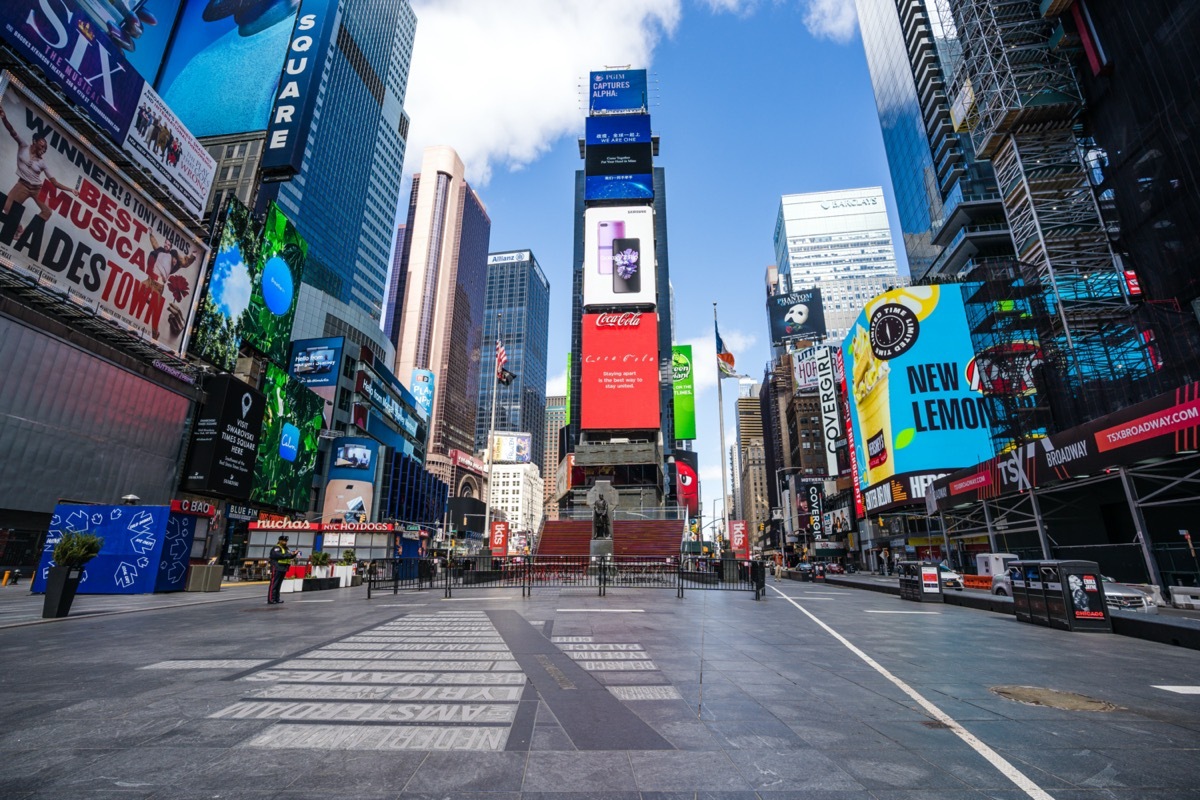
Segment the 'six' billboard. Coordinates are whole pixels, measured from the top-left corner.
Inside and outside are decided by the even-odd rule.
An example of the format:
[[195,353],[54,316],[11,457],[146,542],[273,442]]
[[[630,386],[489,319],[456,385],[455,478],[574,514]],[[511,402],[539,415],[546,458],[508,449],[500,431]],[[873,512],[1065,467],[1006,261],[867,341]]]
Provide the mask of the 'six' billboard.
[[974,357],[960,288],[952,286],[901,287],[878,296],[867,304],[843,345],[859,486],[864,490],[868,512],[902,500],[919,500],[927,483],[910,481],[910,488],[900,495],[891,487],[879,503],[874,501],[868,487],[921,475],[935,475],[984,460],[993,454],[989,431],[990,411],[982,393],[971,388],[969,377]]

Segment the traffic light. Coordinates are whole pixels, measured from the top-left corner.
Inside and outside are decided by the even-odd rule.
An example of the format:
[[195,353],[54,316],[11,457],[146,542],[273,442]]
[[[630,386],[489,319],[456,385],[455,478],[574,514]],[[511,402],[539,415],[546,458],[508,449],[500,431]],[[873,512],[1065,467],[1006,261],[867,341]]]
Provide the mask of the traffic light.
[[761,522],[758,525],[757,529],[760,533],[764,531],[765,529],[765,524]]
[[693,533],[697,533],[699,528],[699,522],[697,518],[691,518],[689,522],[689,530]]

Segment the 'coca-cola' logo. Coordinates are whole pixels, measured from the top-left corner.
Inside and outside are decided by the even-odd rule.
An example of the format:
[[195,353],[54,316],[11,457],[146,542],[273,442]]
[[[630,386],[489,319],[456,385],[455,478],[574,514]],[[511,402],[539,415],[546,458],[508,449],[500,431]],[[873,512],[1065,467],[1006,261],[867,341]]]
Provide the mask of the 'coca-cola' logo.
[[597,328],[616,327],[614,328],[627,327],[636,327],[640,326],[642,312],[625,312],[621,313],[605,313],[599,314],[596,318],[595,324]]

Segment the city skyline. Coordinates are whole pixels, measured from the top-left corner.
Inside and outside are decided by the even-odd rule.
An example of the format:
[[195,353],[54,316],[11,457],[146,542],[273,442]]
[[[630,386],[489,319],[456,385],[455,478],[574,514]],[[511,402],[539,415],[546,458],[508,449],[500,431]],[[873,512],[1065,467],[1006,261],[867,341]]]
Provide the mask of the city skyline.
[[[614,22],[595,14],[559,24],[561,38],[578,45],[568,54],[540,42],[536,29],[486,10],[474,20],[454,8],[414,2],[419,22],[406,108],[412,117],[409,153],[417,154],[422,144],[452,143],[463,157],[468,177],[493,219],[492,251],[534,248],[552,284],[547,394],[563,393],[569,337],[573,221],[569,210],[575,171],[584,167],[577,147],[586,110],[579,92],[589,69],[624,63],[650,71],[652,129],[663,141],[655,166],[665,168],[672,200],[668,221],[672,261],[686,265],[672,274],[676,311],[675,342],[695,346],[699,466],[706,498],[719,497],[715,351],[711,323],[711,302],[719,301],[722,335],[743,370],[757,375],[770,356],[761,274],[774,261],[773,228],[782,194],[882,185],[893,232],[899,229],[871,86],[851,2],[842,2],[832,17],[806,19],[810,3],[776,4],[647,2],[634,11],[613,12]],[[549,73],[536,79],[534,96],[500,99],[483,96],[476,75],[450,63],[440,36],[468,42],[485,33],[526,43],[523,56]],[[640,31],[647,24],[659,32],[655,38],[635,37],[641,49],[616,52],[594,34],[611,23]],[[815,105],[837,121],[837,136],[808,122],[805,109]],[[774,75],[797,70],[819,77],[786,84],[783,91],[766,92]],[[704,54],[715,47],[729,53],[721,70],[706,64]],[[727,145],[753,140],[753,157]],[[907,273],[901,247],[893,235],[899,271]],[[734,413],[726,404],[726,435],[733,431]],[[406,175],[418,170],[405,163]]]

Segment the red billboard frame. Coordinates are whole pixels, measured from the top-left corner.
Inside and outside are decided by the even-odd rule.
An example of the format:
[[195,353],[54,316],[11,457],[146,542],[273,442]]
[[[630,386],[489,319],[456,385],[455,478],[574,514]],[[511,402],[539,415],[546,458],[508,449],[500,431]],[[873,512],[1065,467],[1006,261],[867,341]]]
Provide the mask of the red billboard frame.
[[640,430],[655,429],[661,426],[658,351],[658,320],[656,312],[626,312],[583,314],[582,329],[581,384],[581,428],[591,430]]

